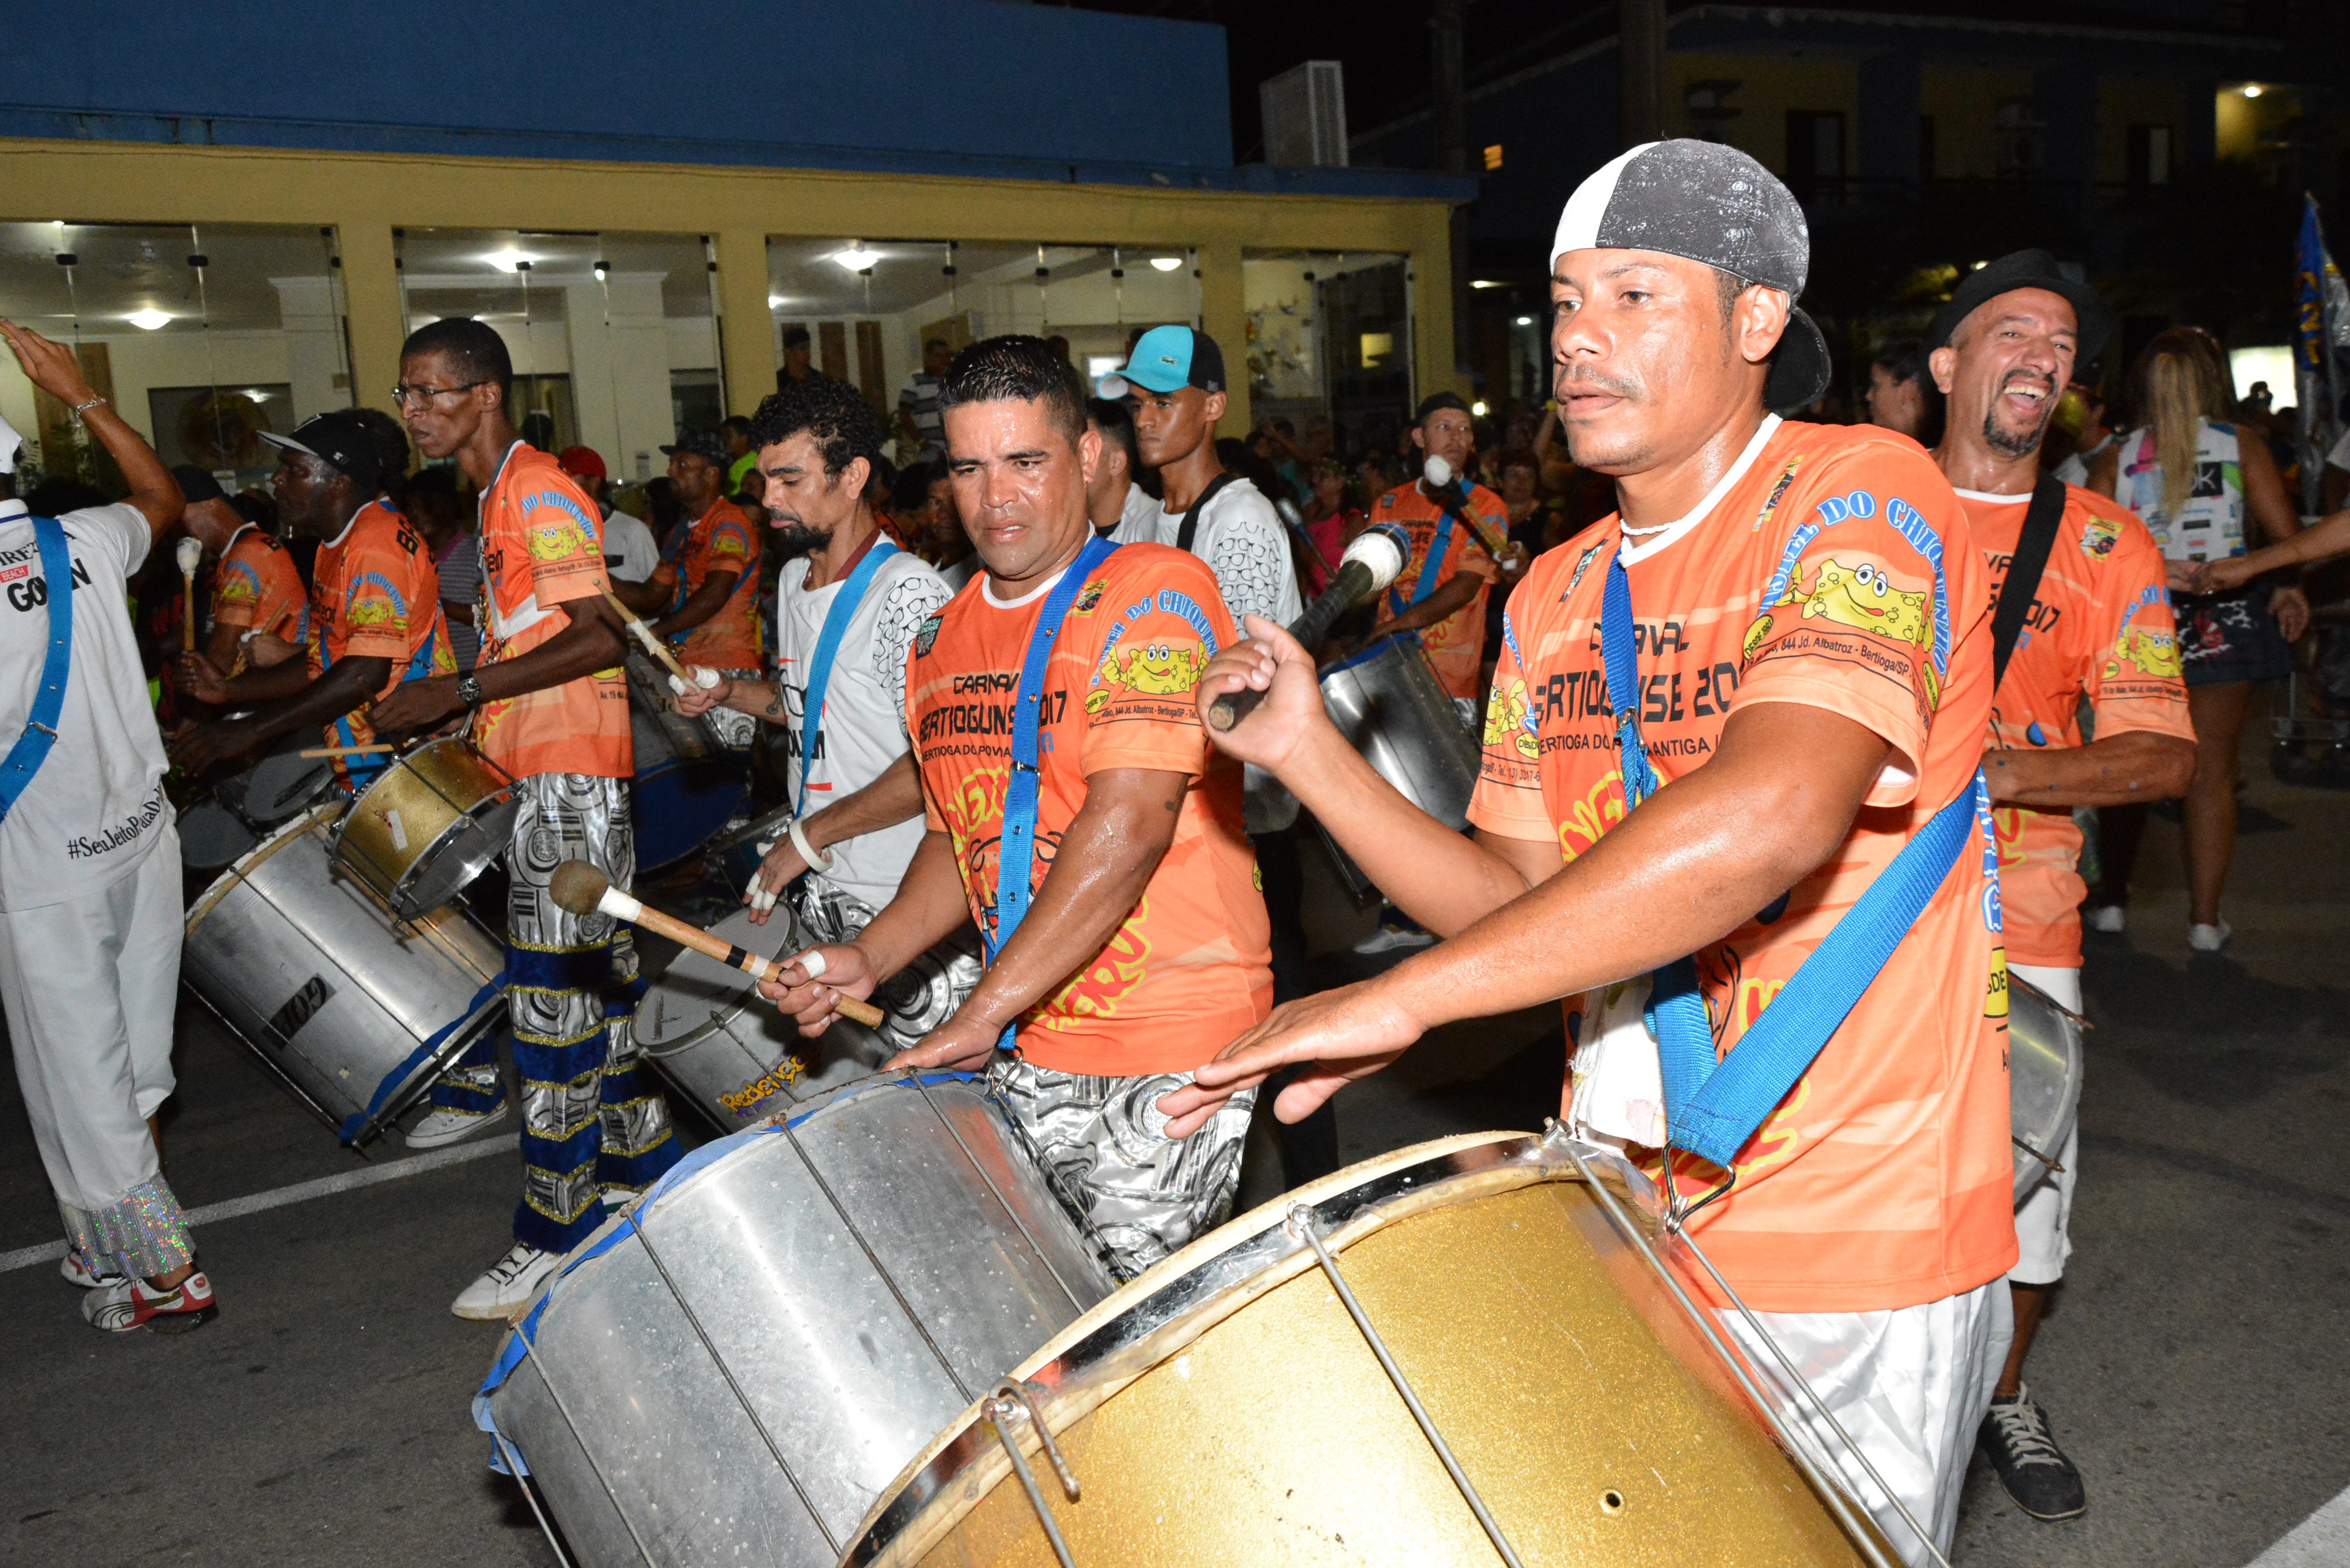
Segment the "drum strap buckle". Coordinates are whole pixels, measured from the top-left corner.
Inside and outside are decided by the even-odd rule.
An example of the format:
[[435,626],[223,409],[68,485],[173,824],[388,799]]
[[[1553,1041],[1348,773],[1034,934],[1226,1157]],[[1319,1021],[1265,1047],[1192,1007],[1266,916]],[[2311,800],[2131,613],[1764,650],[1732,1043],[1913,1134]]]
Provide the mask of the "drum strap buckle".
[[1046,1500],[1006,1423],[1024,1414],[1070,1502],[1081,1501],[1080,1486],[1044,1418],[1032,1385],[1007,1377],[998,1383],[980,1407],[1000,1440],[1061,1568],[1076,1568]]

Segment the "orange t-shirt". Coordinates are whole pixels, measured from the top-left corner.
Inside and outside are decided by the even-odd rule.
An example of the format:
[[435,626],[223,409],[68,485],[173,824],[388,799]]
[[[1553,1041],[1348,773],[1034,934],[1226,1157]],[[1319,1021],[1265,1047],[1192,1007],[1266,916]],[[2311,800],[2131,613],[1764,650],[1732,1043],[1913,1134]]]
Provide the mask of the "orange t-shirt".
[[[1498,573],[1489,555],[1458,516],[1431,574],[1428,569],[1443,513],[1413,482],[1381,495],[1370,512],[1373,522],[1397,523],[1409,533],[1412,546],[1403,570],[1378,601],[1378,625],[1385,625],[1422,597],[1422,584],[1431,595],[1465,569],[1479,576],[1480,586],[1474,596],[1451,616],[1418,633],[1441,683],[1455,697],[1476,699],[1482,695],[1482,659],[1488,596]],[[1491,491],[1473,483],[1466,488],[1469,518],[1489,540],[1503,545],[1508,538],[1507,504]]]
[[[313,680],[347,657],[383,658],[390,663],[390,678],[374,698],[379,700],[408,679],[455,673],[456,663],[441,602],[438,571],[431,553],[405,518],[389,501],[380,497],[359,510],[338,539],[321,544],[316,555],[308,619],[307,668]],[[328,724],[325,731],[328,745],[365,745],[375,736],[361,708]]]
[[216,568],[212,607],[213,622],[268,633],[288,642],[303,641],[302,617],[307,597],[292,556],[279,541],[255,524],[247,524],[234,534]]
[[[2164,561],[2151,534],[2134,514],[2095,492],[2067,485],[2066,504],[2051,553],[1993,707],[1991,746],[2014,750],[2082,745],[2078,707],[2085,697],[2092,703],[2098,738],[2138,730],[2193,740]],[[2036,808],[2010,804],[1994,806],[2007,953],[2012,962],[2072,969],[2082,963],[2079,907],[2087,888],[2076,867],[2083,839],[2070,807]],[[1960,495],[1973,538],[1985,556],[1994,585],[2004,585],[2031,496],[2004,497],[1961,490]]]
[[[479,502],[485,618],[480,664],[489,665],[519,656],[548,641],[567,624],[567,601],[599,597],[608,581],[601,547],[601,514],[553,456],[517,441]],[[622,778],[633,776],[633,748],[625,677],[618,665],[573,680],[482,704],[472,725],[472,739],[486,756],[516,778],[555,773]]]
[[702,518],[679,530],[675,561],[679,570],[678,606],[698,591],[713,570],[736,572],[738,580],[725,601],[707,620],[671,638],[682,660],[712,669],[757,669],[761,661],[758,618],[758,543],[751,521],[734,503],[722,498]]
[[[1837,853],[1727,938],[1695,954],[1717,1048],[1727,1053],[1831,928],[1936,810],[1973,787],[1991,704],[1987,579],[1950,485],[1918,446],[1874,427],[1766,427],[1700,519],[1633,547],[1627,563],[1639,647],[1640,728],[1654,768],[1667,784],[1711,758],[1728,716],[1760,701],[1802,702],[1851,718],[1887,740],[1894,752]],[[1734,1191],[1696,1215],[1691,1229],[1749,1303],[1759,1310],[1855,1312],[1917,1305],[1994,1281],[2014,1263],[2005,983],[1985,822],[1909,931],[1818,1057],[1739,1154]],[[1485,763],[1470,815],[1478,827],[1519,839],[1554,840],[1570,863],[1622,818],[1626,808],[1598,637],[1604,590],[1621,522],[1614,515],[1539,558],[1511,600],[1485,726]],[[1681,1156],[1675,1179],[1687,1198],[1719,1176],[1706,1161]],[[1569,1037],[1582,1038],[1580,1002],[1569,1003]]]
[[[1130,914],[1099,952],[1070,966],[1073,978],[1059,993],[1022,1016],[1016,1040],[1024,1058],[1050,1069],[1102,1076],[1190,1071],[1267,1015],[1271,1005],[1269,926],[1243,823],[1242,768],[1209,747],[1192,695],[1208,658],[1237,637],[1211,571],[1196,556],[1154,544],[1119,547],[1077,593],[1045,670],[1034,884],[1041,888],[1064,835],[1084,803],[1089,776],[1107,769],[1151,769],[1190,775],[1172,842]],[[993,603],[983,571],[919,630],[908,664],[908,713],[925,791],[929,829],[950,834],[974,919],[983,932],[993,931],[1014,700],[1030,633],[1049,594],[1041,588],[1015,607]]]

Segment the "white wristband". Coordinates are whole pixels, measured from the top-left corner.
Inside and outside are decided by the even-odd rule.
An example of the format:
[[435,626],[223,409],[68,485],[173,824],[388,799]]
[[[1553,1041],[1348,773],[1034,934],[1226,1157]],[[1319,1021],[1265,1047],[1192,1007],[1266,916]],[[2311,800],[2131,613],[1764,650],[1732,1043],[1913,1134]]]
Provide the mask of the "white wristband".
[[801,819],[795,817],[790,823],[788,832],[794,846],[810,867],[828,874],[834,869],[835,862],[829,849],[819,856],[806,837]]

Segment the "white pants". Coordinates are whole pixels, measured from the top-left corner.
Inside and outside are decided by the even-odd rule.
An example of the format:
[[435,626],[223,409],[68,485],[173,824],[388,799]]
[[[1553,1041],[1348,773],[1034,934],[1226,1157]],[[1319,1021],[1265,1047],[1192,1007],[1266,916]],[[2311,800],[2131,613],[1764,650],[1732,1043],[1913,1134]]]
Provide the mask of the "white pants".
[[[1958,1295],[1907,1308],[1870,1312],[1754,1314],[1866,1458],[1946,1556],[1951,1545],[1964,1475],[2013,1334],[2009,1288],[2003,1278]],[[1913,1565],[1931,1559],[1881,1490],[1828,1431],[1807,1402],[1790,1424],[1815,1463],[1843,1480],[1846,1490],[1867,1509],[1888,1542]],[[1727,1310],[1717,1314],[1729,1334],[1773,1384],[1783,1384],[1783,1375],[1741,1314]]]
[[[2069,1218],[2077,1179],[2079,1144],[2077,1117],[2056,1158],[2062,1170],[2049,1172],[2017,1206],[2015,1219],[2020,1251],[2019,1262],[2007,1277],[2012,1283],[2028,1286],[2046,1286],[2060,1281],[2072,1249],[2069,1238]],[[2082,1007],[2081,969],[2013,964],[2011,971],[2064,1007],[2077,1012]]]
[[145,1121],[175,1088],[171,1059],[176,988],[183,935],[181,859],[175,828],[167,827],[149,847],[139,867],[95,894],[67,902],[0,913],[0,987],[21,1089],[43,1165],[76,1245],[97,1246],[151,1275],[169,1269],[136,1267],[185,1240]]

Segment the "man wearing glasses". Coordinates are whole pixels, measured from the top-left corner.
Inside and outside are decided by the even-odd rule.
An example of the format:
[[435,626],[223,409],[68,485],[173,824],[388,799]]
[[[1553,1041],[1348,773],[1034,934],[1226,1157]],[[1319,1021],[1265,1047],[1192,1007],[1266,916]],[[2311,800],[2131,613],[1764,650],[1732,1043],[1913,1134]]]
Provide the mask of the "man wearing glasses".
[[[635,988],[633,948],[608,917],[583,919],[562,910],[548,894],[550,877],[564,859],[586,859],[624,888],[635,870],[629,790],[633,757],[619,620],[608,605],[599,511],[553,456],[524,443],[507,416],[513,367],[502,338],[480,321],[449,317],[420,328],[404,343],[396,400],[417,448],[429,459],[451,458],[478,488],[486,618],[481,659],[472,674],[406,682],[370,712],[378,730],[422,729],[470,709],[472,742],[515,780],[516,815],[509,852],[507,999],[523,1100],[524,1189],[510,1251],[461,1294],[452,1309],[461,1317],[500,1321],[517,1309],[572,1247],[603,1221],[605,1193],[638,1191],[675,1163],[679,1153],[663,1098],[640,1074],[623,997],[607,1008],[605,992]],[[432,1113],[409,1137],[411,1145],[451,1142],[503,1119],[507,1109],[492,1037],[487,1037],[435,1083]]]

